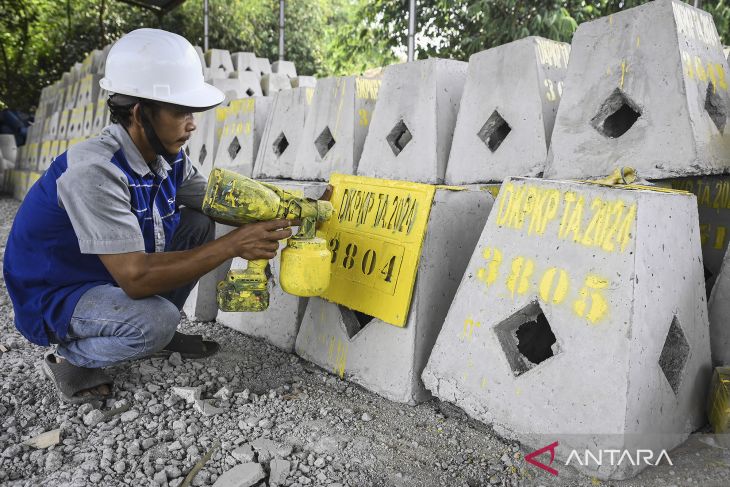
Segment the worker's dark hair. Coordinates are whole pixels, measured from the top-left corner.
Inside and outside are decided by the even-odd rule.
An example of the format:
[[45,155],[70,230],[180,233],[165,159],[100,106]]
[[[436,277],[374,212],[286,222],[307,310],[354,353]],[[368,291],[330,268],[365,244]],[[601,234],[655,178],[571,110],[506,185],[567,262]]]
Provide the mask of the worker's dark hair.
[[161,105],[141,98],[118,94],[112,94],[107,98],[107,103],[110,113],[110,119],[112,123],[118,123],[127,128],[131,125],[132,109],[136,104],[141,103],[145,106],[146,113],[150,114],[155,118]]

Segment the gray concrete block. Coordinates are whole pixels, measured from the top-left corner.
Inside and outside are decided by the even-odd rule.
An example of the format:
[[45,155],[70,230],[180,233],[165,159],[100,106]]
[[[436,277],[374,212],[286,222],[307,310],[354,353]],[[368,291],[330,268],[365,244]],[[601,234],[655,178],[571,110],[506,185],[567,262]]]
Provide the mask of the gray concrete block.
[[215,155],[216,124],[216,120],[218,109],[213,109],[201,113],[195,114],[196,129],[189,140],[186,148],[186,152],[193,163],[200,172],[207,177],[211,172]]
[[96,102],[99,97],[99,93],[101,89],[99,85],[99,80],[103,77],[100,75],[90,74],[80,79],[75,105],[77,107],[82,106],[86,106],[87,104]]
[[18,154],[18,148],[16,144],[14,135],[10,134],[0,134],[0,156],[6,161],[14,165],[17,160]]
[[92,125],[91,134],[94,135],[100,134],[103,128],[110,124],[110,113],[106,102],[108,97],[103,96],[98,99],[96,103],[96,107],[94,111],[94,117]]
[[557,113],[545,178],[583,178],[606,176],[619,166],[634,166],[643,178],[654,179],[723,173],[729,169],[730,133],[725,127],[730,101],[726,61],[711,15],[677,0],[658,0],[647,4],[580,25],[573,38],[571,56],[562,99]]
[[194,48],[200,60],[201,64],[201,68],[205,68],[207,67],[206,63],[205,56],[203,49],[199,46],[195,45]]
[[273,99],[271,111],[266,123],[257,155],[253,173],[255,178],[276,178],[291,179],[298,149],[302,139],[306,118],[310,109],[314,88],[294,88],[276,93]]
[[474,54],[469,59],[467,77],[458,115],[445,176],[446,184],[466,184],[501,181],[510,176],[542,176],[570,52],[570,45],[538,37],[528,37],[523,39]]
[[36,118],[36,125],[43,127],[41,138],[43,141],[47,140],[51,140],[58,139],[58,129],[60,113],[58,112],[54,112],[43,120],[39,118]]
[[249,71],[235,71],[230,74],[230,78],[238,79],[245,87],[244,91],[245,95],[239,98],[246,96],[262,96],[263,94],[261,90],[260,79],[256,73]]
[[294,63],[290,61],[276,61],[271,64],[271,69],[272,73],[283,74],[292,79],[297,77],[297,73],[296,68]]
[[708,305],[710,329],[710,341],[712,356],[712,362],[714,366],[725,366],[730,364],[730,264],[726,253],[718,276],[712,289]]
[[375,108],[360,162],[357,168],[357,174],[372,177],[413,181],[432,184],[443,183],[461,97],[466,77],[467,63],[434,58],[415,62],[388,66],[385,70],[378,103]]
[[256,66],[261,77],[266,74],[270,74],[272,73],[270,61],[266,58],[256,57]]
[[228,104],[230,101],[255,96],[263,96],[259,84],[259,83],[251,73],[244,73],[239,77],[233,77],[237,72],[232,72],[230,78],[220,79],[213,79],[211,83],[225,93],[226,99],[224,103]]
[[81,131],[81,136],[88,138],[94,134],[93,129],[95,114],[95,103],[89,103],[84,106],[84,113]]
[[[296,354],[314,363],[393,401],[414,404],[429,398],[420,377],[467,264],[469,256],[475,246],[493,203],[493,198],[487,192],[471,190],[457,191],[437,188],[431,208],[406,322],[404,327],[399,327],[320,298],[310,298],[296,343]],[[396,286],[407,284],[396,276]],[[379,262],[374,265],[379,272],[383,264]],[[337,207],[334,214],[340,214]],[[341,250],[345,252],[344,243]]]
[[231,55],[234,68],[235,71],[240,72],[249,72],[254,74],[260,80],[261,74],[257,59],[254,53],[250,52],[236,52]]
[[290,80],[292,88],[315,88],[316,86],[317,78],[313,76],[298,76]]
[[[258,337],[287,352],[292,353],[308,298],[302,298],[285,293],[279,283],[280,261],[281,249],[285,248],[285,242],[280,242],[280,249],[275,258],[270,261],[271,275],[268,287],[270,295],[268,310],[260,312],[232,312],[218,311],[217,320],[224,325],[248,335]],[[299,193],[311,198],[319,198],[323,193],[326,187],[326,183],[320,182],[307,182],[267,180],[286,190]],[[229,268],[242,269],[247,266],[247,260],[239,258],[235,258]]]
[[83,123],[84,119],[84,106],[78,106],[72,110],[71,110],[67,127],[66,138],[70,140],[82,136]]
[[221,70],[226,73],[230,73],[234,70],[229,50],[219,49],[209,49],[205,54],[205,62],[207,67],[214,70]]
[[[224,279],[231,265],[230,260],[201,277],[196,285],[191,292],[183,307],[183,310],[189,319],[195,321],[214,321],[218,314],[218,309],[216,297],[217,284]],[[215,227],[215,238],[217,239],[231,232],[235,227],[224,225],[216,222]]]
[[263,130],[271,107],[271,98],[265,97],[253,97],[232,101],[223,125],[214,162],[214,167],[225,168],[250,177],[252,173]]
[[311,106],[297,154],[293,178],[301,180],[328,180],[331,173],[355,174],[368,130],[380,87],[380,80],[351,76],[326,78],[318,80],[314,93]]
[[[456,404],[474,418],[489,424],[501,435],[516,439],[534,450],[558,440],[557,459],[564,464],[572,448],[580,452],[613,449],[630,450],[635,459],[637,448],[651,450],[655,459],[663,449],[670,451],[705,422],[704,408],[710,373],[709,338],[696,202],[693,195],[640,189],[620,189],[580,183],[517,178],[504,181],[423,374],[424,385],[438,398]],[[621,479],[633,476],[647,465],[628,462],[578,465],[573,458],[573,467],[601,479]]]
[[70,116],[71,116],[71,110],[64,110],[60,112],[58,120],[57,138],[61,140],[67,140],[70,138],[68,133]]
[[284,90],[290,89],[291,87],[290,79],[287,75],[278,73],[268,73],[261,76],[260,84],[262,92],[266,96],[271,96],[277,92]]

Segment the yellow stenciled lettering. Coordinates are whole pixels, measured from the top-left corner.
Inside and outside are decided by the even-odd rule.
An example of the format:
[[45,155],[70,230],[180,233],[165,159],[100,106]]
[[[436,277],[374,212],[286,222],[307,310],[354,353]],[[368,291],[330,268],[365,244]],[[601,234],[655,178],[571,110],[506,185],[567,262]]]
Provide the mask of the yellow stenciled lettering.
[[566,237],[567,233],[568,224],[568,220],[573,204],[576,200],[576,195],[573,191],[569,191],[564,194],[565,207],[563,213],[560,224],[558,233],[558,237],[562,239]]
[[613,252],[615,249],[614,241],[618,232],[621,222],[621,218],[625,209],[624,201],[618,200],[611,205],[608,220],[613,222],[608,224],[608,230],[603,240],[602,249],[608,252]]
[[476,322],[470,317],[464,321],[463,329],[460,337],[462,340],[466,339],[471,340],[476,328],[480,328],[482,323]]
[[633,236],[633,232],[634,222],[636,218],[637,206],[635,202],[630,208],[626,216],[619,229],[618,234],[618,240],[620,243],[622,252],[624,251],[630,242]]
[[480,268],[478,269],[477,274],[478,279],[482,281],[489,287],[497,280],[499,268],[502,262],[503,257],[501,251],[495,248],[488,247],[483,250],[482,256],[487,263],[486,267]]
[[602,291],[608,287],[608,280],[593,274],[589,274],[586,278],[584,285],[579,292],[579,297],[574,303],[573,308],[576,314],[581,318],[585,318],[592,324],[597,324],[600,320],[606,316],[608,309],[608,303]]
[[550,267],[543,275],[539,285],[539,292],[540,296],[546,303],[551,302],[555,304],[561,304],[567,296],[570,282],[569,277],[566,271],[555,267]]
[[500,204],[497,216],[497,226],[503,226],[506,224],[507,220],[509,206],[514,195],[514,184],[510,182],[503,185],[499,193]]
[[521,256],[513,259],[511,267],[511,273],[508,278],[506,285],[513,297],[516,295],[523,295],[529,291],[530,278],[534,270],[534,262],[531,260]]

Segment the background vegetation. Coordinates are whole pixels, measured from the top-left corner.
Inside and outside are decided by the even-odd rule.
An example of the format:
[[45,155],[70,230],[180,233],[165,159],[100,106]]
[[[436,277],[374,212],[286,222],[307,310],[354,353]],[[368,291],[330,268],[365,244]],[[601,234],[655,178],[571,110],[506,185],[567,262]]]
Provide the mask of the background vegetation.
[[[28,111],[33,109],[42,87],[56,80],[76,62],[80,61],[92,50],[114,41],[127,31],[142,27],[159,27],[182,34],[193,43],[202,46],[203,26],[202,0],[188,0],[161,19],[150,11],[114,0],[0,0],[0,108],[8,107]],[[407,34],[407,0],[286,0],[286,58],[295,62],[299,73],[321,76],[351,74],[396,62],[404,57]],[[645,3],[638,0],[418,0],[417,58],[440,57],[466,60],[473,53],[530,35],[537,35],[569,42],[579,23]],[[210,46],[235,51],[251,51],[274,60],[278,58],[278,0],[210,0]],[[723,42],[730,42],[730,9],[725,0],[705,0],[701,6],[712,14]]]

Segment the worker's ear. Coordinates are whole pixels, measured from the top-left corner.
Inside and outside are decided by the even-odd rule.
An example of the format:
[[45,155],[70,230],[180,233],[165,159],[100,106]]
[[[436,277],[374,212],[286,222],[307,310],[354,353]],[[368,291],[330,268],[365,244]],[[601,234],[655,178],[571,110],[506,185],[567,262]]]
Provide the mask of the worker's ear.
[[142,125],[141,112],[142,107],[140,103],[137,103],[132,107],[131,112],[131,120],[132,124],[137,126],[142,129]]

